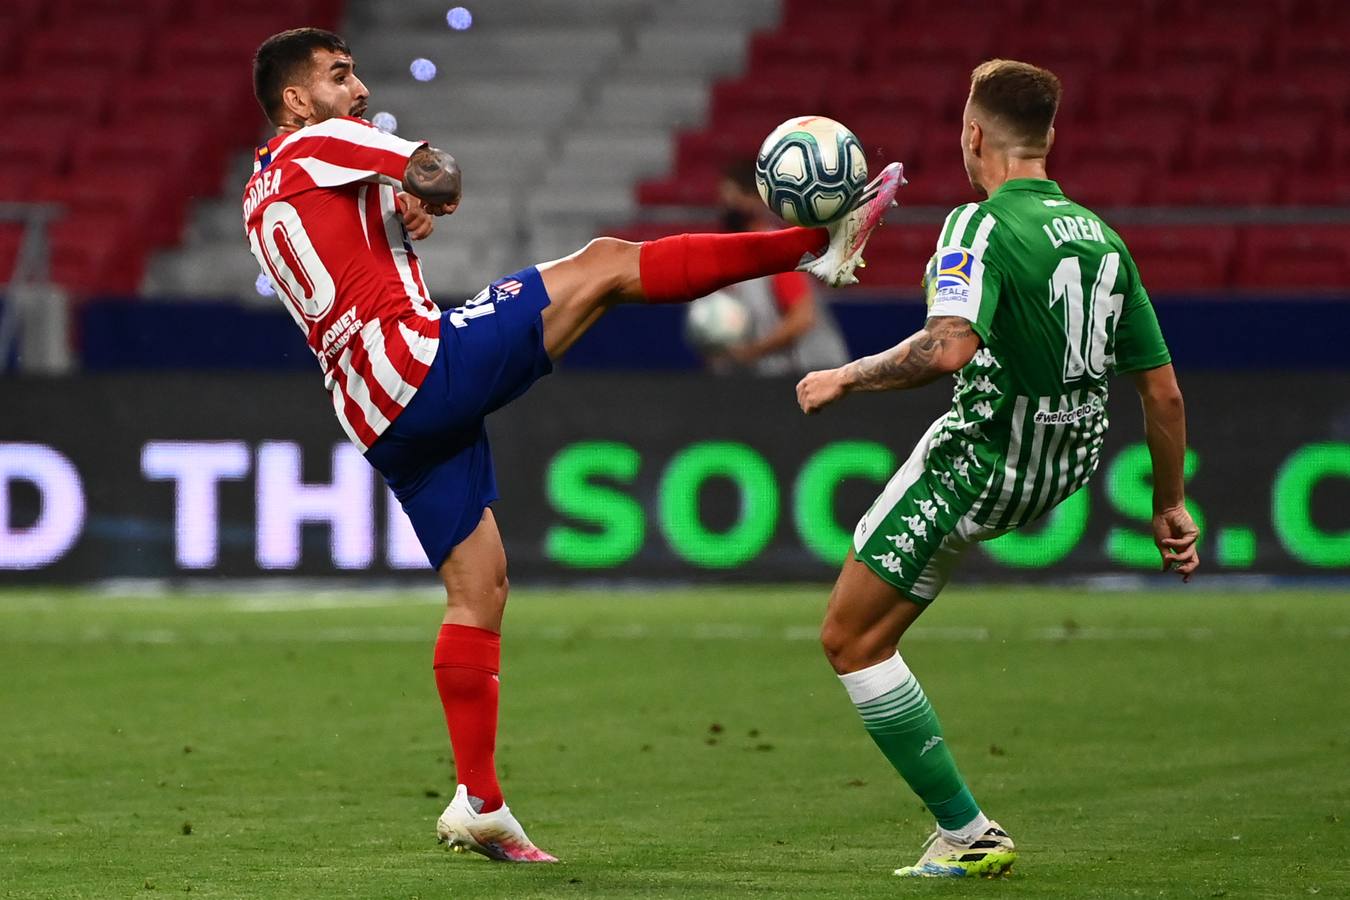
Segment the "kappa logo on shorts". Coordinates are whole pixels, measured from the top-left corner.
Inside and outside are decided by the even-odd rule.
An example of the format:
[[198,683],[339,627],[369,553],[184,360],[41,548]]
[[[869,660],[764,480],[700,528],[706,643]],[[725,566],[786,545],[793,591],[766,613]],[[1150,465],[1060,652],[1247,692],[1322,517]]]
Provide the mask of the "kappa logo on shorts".
[[871,558],[889,572],[893,574],[900,574],[903,568],[904,563],[893,551],[889,551],[884,554],[875,555]]
[[902,552],[913,555],[916,548],[913,538],[907,533],[903,533],[887,535],[886,540],[890,541],[896,548]]

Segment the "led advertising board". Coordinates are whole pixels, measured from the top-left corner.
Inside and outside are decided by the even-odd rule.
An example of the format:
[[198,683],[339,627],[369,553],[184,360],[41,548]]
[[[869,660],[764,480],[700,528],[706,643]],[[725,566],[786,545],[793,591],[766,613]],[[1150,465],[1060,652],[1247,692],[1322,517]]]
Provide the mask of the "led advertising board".
[[[104,578],[364,574],[428,579],[427,564],[404,515],[357,449],[343,439],[321,387],[309,377],[193,374],[11,381],[0,384],[0,583],[76,583]],[[797,412],[791,381],[718,379],[706,376],[562,375],[551,377],[489,421],[502,497],[496,509],[514,574],[547,579],[621,578],[827,580],[846,551],[852,526],[948,399],[945,389],[848,397],[817,417]],[[1182,374],[1191,432],[1186,474],[1192,509],[1203,528],[1202,559],[1208,572],[1350,575],[1350,398],[1332,375]],[[1112,424],[1101,467],[1092,483],[1033,526],[983,545],[968,556],[956,579],[1000,580],[1149,571],[1159,564],[1149,535],[1150,465],[1134,389],[1121,378],[1110,406]]]

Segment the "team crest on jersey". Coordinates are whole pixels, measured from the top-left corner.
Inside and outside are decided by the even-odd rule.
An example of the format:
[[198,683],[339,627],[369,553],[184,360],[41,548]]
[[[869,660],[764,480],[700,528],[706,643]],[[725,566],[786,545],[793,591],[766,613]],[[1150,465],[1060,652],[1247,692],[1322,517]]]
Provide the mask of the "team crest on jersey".
[[490,285],[490,289],[493,296],[493,302],[501,302],[513,298],[519,294],[523,286],[518,280],[512,278],[508,278]]

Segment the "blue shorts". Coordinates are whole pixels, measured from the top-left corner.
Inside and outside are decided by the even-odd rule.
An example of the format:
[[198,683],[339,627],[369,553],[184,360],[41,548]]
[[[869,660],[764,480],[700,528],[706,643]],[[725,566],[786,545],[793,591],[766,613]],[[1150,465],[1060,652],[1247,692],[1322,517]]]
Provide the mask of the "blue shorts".
[[468,537],[481,521],[484,509],[498,498],[494,469],[484,420],[487,415],[523,394],[536,380],[552,371],[552,363],[544,349],[541,313],[550,301],[537,268],[529,268],[496,281],[465,305],[442,314],[439,348],[426,378],[411,401],[367,452],[365,457],[381,473],[406,512],[432,567],[439,568],[454,547]]

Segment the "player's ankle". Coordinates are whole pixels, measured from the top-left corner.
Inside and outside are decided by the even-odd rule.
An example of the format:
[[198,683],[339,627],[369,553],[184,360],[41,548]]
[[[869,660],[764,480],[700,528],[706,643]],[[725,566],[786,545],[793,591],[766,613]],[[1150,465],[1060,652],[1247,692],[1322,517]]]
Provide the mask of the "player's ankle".
[[961,844],[968,844],[976,840],[988,830],[991,825],[990,821],[984,813],[981,811],[976,814],[975,818],[965,825],[954,829],[945,828],[939,825],[939,830],[943,837],[954,843]]

